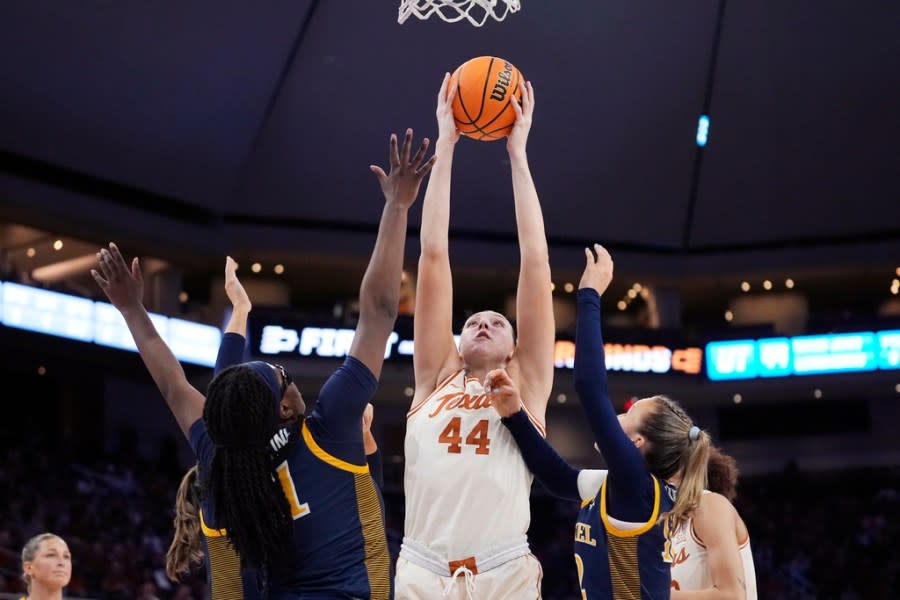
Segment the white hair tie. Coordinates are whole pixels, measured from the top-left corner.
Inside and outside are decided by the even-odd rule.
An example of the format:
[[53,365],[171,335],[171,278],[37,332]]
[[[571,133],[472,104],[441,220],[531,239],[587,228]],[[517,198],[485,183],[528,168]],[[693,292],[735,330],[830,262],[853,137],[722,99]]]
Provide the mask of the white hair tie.
[[695,441],[699,438],[700,432],[700,428],[696,426],[692,426],[690,430],[689,431],[689,438],[691,441]]

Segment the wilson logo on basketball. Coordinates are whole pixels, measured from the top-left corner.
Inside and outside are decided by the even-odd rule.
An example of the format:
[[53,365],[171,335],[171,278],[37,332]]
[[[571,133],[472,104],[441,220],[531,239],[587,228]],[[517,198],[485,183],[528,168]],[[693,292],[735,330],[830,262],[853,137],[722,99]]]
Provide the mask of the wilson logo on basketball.
[[508,92],[512,77],[513,66],[509,62],[505,62],[503,70],[497,74],[497,79],[492,90],[490,98],[496,101],[504,101]]
[[443,410],[450,411],[459,408],[466,410],[478,410],[492,406],[491,399],[484,394],[474,396],[463,392],[451,392],[438,398],[438,407],[427,417],[431,418],[436,416]]

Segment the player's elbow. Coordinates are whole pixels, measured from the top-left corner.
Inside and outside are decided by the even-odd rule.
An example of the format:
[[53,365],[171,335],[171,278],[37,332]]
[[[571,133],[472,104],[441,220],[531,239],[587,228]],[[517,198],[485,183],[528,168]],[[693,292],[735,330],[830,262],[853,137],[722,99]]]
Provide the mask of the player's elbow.
[[360,318],[369,321],[375,321],[385,323],[389,323],[392,327],[399,313],[399,294],[377,294],[367,300],[362,300],[360,304]]
[[449,261],[449,251],[448,244],[430,240],[428,236],[423,236],[421,240],[421,248],[419,261],[421,266]]

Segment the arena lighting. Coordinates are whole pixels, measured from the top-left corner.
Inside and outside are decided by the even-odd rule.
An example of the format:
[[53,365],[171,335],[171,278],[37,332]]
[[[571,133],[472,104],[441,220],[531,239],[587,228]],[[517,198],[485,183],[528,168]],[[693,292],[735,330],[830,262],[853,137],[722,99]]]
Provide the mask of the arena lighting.
[[[315,358],[344,358],[348,353],[355,333],[354,329],[312,326],[292,328],[276,324],[262,324],[256,354],[268,356],[292,354]],[[698,347],[672,348],[660,345],[604,343],[606,367],[609,371],[664,374],[674,371],[697,376],[701,372],[703,351]],[[392,332],[386,344],[384,358],[388,360],[401,356],[412,356],[414,349],[413,340],[401,338],[397,332]],[[575,343],[568,340],[557,340],[554,347],[554,364],[556,368],[574,369]],[[456,343],[459,344],[459,336],[455,336]]]
[[707,115],[700,115],[698,121],[698,125],[696,137],[696,142],[698,147],[705,147],[707,143],[709,134],[710,120]]
[[708,343],[705,349],[706,372],[710,380],[727,380],[854,372],[900,369],[900,329],[887,331],[850,333],[742,340],[717,341]]
[[95,252],[82,256],[60,261],[33,269],[31,274],[33,278],[38,281],[51,283],[65,279],[74,276],[83,274],[97,264],[97,258]]
[[[0,321],[5,326],[83,342],[89,342],[108,347],[136,352],[136,347],[122,316],[111,304],[10,282],[0,282]],[[150,317],[160,335],[166,342],[179,360],[213,368],[221,339],[221,332],[216,327],[150,313]]]

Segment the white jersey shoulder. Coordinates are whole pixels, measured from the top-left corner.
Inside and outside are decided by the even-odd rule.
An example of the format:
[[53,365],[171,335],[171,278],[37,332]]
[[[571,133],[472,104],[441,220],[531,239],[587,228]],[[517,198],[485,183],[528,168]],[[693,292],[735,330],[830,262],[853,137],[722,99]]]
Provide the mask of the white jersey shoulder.
[[[405,440],[405,464],[404,483],[406,499],[405,536],[435,553],[453,560],[487,551],[526,534],[530,520],[529,499],[532,477],[511,434],[501,421],[479,381],[459,370],[441,382],[432,394],[409,410]],[[531,417],[532,423],[544,434],[543,428]]]
[[[685,591],[702,590],[713,586],[709,572],[707,548],[695,532],[693,518],[690,518],[672,534],[670,540],[671,575],[673,588]],[[744,540],[738,540],[740,557],[743,565],[747,600],[757,600],[755,569],[749,537]]]

